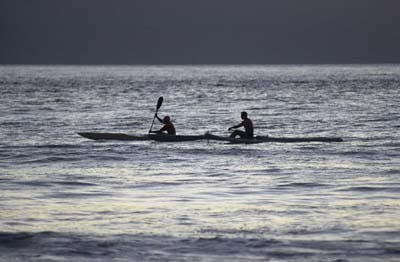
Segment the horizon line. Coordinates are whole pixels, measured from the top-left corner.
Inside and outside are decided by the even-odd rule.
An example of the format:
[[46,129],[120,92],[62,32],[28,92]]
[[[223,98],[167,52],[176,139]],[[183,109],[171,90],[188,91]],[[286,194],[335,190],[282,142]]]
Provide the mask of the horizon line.
[[136,64],[134,63],[130,64],[126,63],[117,64],[109,63],[90,63],[84,64],[76,63],[78,64],[70,63],[3,63],[5,64],[0,63],[0,66],[312,66],[316,65],[337,66],[344,65],[342,66],[357,65],[400,65],[400,61],[398,62],[382,62],[366,63],[362,62],[358,63],[236,63],[238,64],[232,63],[201,63],[197,64],[185,63],[161,63],[157,64],[147,63],[140,63]]

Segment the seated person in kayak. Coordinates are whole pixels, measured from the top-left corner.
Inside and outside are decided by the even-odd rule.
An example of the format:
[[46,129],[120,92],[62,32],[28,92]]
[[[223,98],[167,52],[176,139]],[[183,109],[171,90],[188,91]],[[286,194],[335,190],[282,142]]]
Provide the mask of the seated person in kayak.
[[228,129],[229,131],[243,126],[245,130],[245,131],[236,130],[232,132],[233,133],[229,136],[232,138],[236,138],[234,137],[238,136],[241,138],[248,138],[252,139],[253,137],[253,133],[254,133],[252,121],[248,118],[247,114],[248,113],[243,111],[242,113],[241,111],[241,117],[243,121],[239,124],[231,127]]
[[159,130],[157,131],[150,131],[153,133],[161,134],[165,134],[165,130],[168,135],[176,135],[175,127],[174,126],[170,120],[170,118],[169,116],[165,116],[162,120],[156,113],[156,118],[162,123],[165,125]]

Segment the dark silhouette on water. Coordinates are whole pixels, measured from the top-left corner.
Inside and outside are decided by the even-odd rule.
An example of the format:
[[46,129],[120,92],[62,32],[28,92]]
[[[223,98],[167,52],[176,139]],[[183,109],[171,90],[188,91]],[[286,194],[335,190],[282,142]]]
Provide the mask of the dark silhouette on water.
[[[342,138],[328,137],[319,137],[293,138],[261,136],[254,137],[254,133],[252,121],[248,117],[246,112],[241,112],[241,117],[243,121],[239,124],[229,128],[229,130],[244,126],[245,131],[235,130],[230,137],[223,137],[214,135],[207,133],[204,135],[176,135],[175,127],[171,121],[169,116],[165,116],[162,120],[157,114],[163,102],[163,97],[159,97],[156,108],[156,110],[148,135],[131,135],[119,133],[104,133],[82,132],[77,133],[83,137],[95,140],[135,140],[139,141],[146,140],[154,140],[164,142],[192,141],[205,139],[210,140],[228,141],[231,143],[253,143],[276,142],[288,143],[301,142],[342,142]],[[151,131],[156,118],[165,125],[160,130],[156,131]],[[242,139],[235,139],[237,135]],[[150,134],[155,132],[155,135]]]
[[164,124],[164,125],[160,130],[156,131],[151,131],[151,133],[153,133],[162,134],[166,132],[167,134],[172,135],[176,135],[175,127],[171,121],[169,116],[165,116],[162,120],[156,113],[155,116],[160,122]]
[[241,113],[241,117],[243,121],[239,124],[231,127],[228,129],[229,131],[243,126],[245,130],[246,131],[237,130],[233,131],[231,135],[229,136],[232,138],[236,138],[234,137],[238,136],[241,138],[248,138],[252,139],[254,134],[254,131],[252,121],[248,118],[247,114],[248,113],[244,111],[242,112]]
[[158,110],[159,110],[163,102],[163,98],[162,96],[160,97],[159,98],[157,102],[156,109],[153,119],[151,126],[148,133],[150,134],[151,133],[155,118],[156,118]]

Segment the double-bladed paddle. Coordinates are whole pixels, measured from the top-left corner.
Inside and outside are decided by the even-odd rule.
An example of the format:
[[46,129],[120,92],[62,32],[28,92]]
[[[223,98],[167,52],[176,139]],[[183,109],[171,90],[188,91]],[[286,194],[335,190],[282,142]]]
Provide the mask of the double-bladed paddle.
[[163,102],[163,98],[162,96],[160,97],[159,98],[157,102],[156,111],[154,116],[153,119],[151,126],[149,130],[149,134],[150,134],[156,117],[156,115]]

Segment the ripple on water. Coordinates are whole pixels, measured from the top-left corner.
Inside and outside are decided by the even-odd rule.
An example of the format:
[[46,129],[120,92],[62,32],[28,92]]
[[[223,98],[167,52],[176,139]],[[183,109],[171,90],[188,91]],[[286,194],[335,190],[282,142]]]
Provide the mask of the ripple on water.
[[398,242],[384,240],[379,242],[366,239],[335,239],[315,240],[306,238],[288,239],[277,237],[254,238],[236,237],[227,238],[222,236],[204,237],[191,237],[187,238],[157,235],[107,235],[103,236],[70,234],[50,232],[26,233],[12,233],[2,232],[0,236],[0,245],[3,251],[0,255],[0,259],[7,259],[6,255],[13,255],[15,261],[23,261],[33,257],[52,258],[58,260],[63,260],[73,257],[78,260],[97,259],[104,260],[123,259],[127,258],[131,261],[152,259],[152,261],[201,260],[205,259],[209,261],[254,261],[277,260],[314,261],[345,261],[349,258],[368,261],[370,257],[384,261],[393,261],[393,255],[399,255]]
[[[54,260],[189,261],[347,261],[395,261],[399,252],[399,181],[398,127],[400,69],[398,65],[375,66],[144,66],[126,67],[0,66],[0,109],[1,113],[0,130],[0,224],[12,232],[0,232],[0,261]],[[207,130],[220,135],[228,135],[226,128],[240,122],[240,112],[246,109],[256,128],[256,134],[268,134],[275,137],[336,136],[346,139],[344,143],[271,143],[247,145],[233,145],[215,141],[200,141],[180,143],[162,143],[147,141],[93,141],[82,138],[76,132],[111,132],[133,134],[146,134],[152,121],[157,96],[165,97],[159,116],[170,115],[179,134],[203,134]],[[154,129],[160,128],[162,124],[155,122]]]

